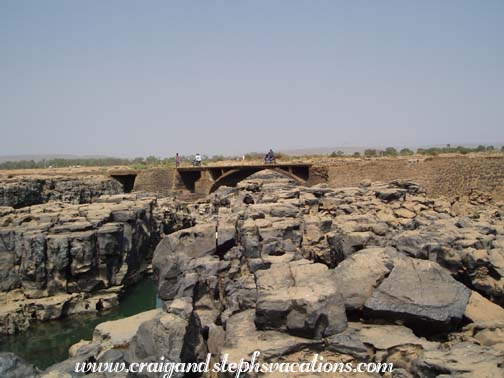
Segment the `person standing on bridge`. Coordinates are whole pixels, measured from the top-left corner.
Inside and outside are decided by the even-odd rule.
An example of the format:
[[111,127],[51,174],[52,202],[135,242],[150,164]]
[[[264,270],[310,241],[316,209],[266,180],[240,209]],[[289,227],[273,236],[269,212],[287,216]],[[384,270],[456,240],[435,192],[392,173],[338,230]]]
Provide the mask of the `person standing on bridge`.
[[177,152],[175,157],[175,161],[176,167],[179,167],[180,165],[180,157],[178,152]]

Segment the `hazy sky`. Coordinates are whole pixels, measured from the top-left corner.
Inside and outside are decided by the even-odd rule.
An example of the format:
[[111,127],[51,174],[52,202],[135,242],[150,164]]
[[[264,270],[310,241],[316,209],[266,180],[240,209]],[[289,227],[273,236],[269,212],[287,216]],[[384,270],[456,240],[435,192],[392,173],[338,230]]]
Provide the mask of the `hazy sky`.
[[306,147],[416,145],[453,143],[504,143],[504,0],[368,1],[351,0],[283,1],[48,1],[0,0],[0,154],[103,154],[129,157],[150,155],[167,156],[176,152],[216,154]]

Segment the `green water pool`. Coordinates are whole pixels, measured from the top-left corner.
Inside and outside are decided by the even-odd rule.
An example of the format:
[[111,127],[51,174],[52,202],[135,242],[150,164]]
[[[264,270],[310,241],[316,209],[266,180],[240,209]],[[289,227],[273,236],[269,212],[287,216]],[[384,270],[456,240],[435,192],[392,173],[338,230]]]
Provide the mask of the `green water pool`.
[[93,331],[96,325],[105,321],[114,320],[126,317],[161,306],[161,301],[158,299],[153,279],[147,278],[128,289],[127,293],[122,298],[118,306],[106,312],[95,315],[78,315],[58,320],[35,324],[25,332],[17,335],[7,336],[0,336],[0,351],[7,351],[15,353],[41,369],[45,368],[68,357],[68,350],[70,346],[82,339],[91,339]]

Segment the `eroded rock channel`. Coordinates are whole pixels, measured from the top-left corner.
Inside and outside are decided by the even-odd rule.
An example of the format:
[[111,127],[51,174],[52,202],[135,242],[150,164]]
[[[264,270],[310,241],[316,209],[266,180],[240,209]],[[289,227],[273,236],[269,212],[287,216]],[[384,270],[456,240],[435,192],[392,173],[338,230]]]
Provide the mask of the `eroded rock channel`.
[[[2,270],[3,291],[10,304],[19,297],[17,310],[7,309],[4,322],[19,330],[32,309],[29,301],[52,300],[62,295],[69,299],[54,310],[34,312],[42,320],[47,312],[70,314],[83,304],[108,306],[107,297],[113,288],[134,280],[152,258],[153,272],[162,308],[97,326],[92,338],[71,347],[70,358],[40,372],[20,362],[15,367],[29,370],[32,376],[53,377],[80,376],[72,371],[76,362],[95,361],[152,362],[163,357],[172,362],[201,362],[210,352],[215,361],[225,354],[237,361],[259,351],[264,362],[303,362],[317,352],[327,361],[350,362],[394,362],[395,369],[387,374],[359,373],[358,377],[503,377],[504,345],[504,207],[495,203],[472,209],[467,216],[455,215],[450,201],[428,198],[415,182],[365,183],[355,188],[333,189],[326,186],[300,187],[288,180],[265,176],[242,182],[236,189],[223,187],[207,198],[187,205],[142,194],[106,195],[87,205],[45,205],[6,211],[2,217],[2,256],[11,268]],[[158,375],[124,373],[113,376],[145,377]],[[69,256],[70,260],[58,259],[52,256]],[[21,313],[19,322],[11,319]],[[353,376],[321,374],[315,376]],[[261,377],[261,373],[243,376]]]

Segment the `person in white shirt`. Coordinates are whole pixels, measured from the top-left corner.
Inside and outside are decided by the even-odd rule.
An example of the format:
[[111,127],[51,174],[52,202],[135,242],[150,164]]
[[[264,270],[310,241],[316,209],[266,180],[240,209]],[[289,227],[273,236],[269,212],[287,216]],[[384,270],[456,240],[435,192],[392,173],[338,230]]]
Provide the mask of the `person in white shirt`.
[[194,160],[193,165],[198,166],[200,166],[201,165],[202,159],[201,155],[198,153],[197,153],[194,158]]

